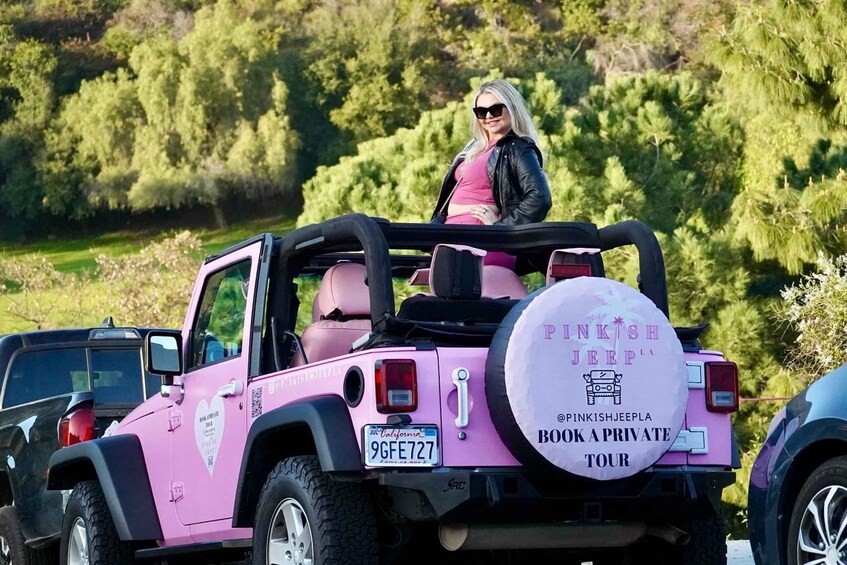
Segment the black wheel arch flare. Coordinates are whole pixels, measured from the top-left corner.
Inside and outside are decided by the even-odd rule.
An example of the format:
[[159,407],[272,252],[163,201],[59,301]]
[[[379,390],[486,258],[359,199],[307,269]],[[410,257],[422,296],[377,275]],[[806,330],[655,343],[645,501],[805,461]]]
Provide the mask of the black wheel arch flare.
[[338,395],[325,395],[284,406],[263,414],[253,422],[245,443],[234,506],[233,527],[252,527],[262,488],[269,473],[280,460],[294,455],[317,454],[323,472],[350,473],[361,472],[363,469],[359,445],[346,402]]
[[136,435],[127,434],[107,437],[75,444],[56,451],[50,458],[47,486],[49,490],[72,489],[80,482],[90,480],[99,481],[104,494],[118,534],[122,541],[158,540],[163,537],[151,489],[144,456],[140,441]]

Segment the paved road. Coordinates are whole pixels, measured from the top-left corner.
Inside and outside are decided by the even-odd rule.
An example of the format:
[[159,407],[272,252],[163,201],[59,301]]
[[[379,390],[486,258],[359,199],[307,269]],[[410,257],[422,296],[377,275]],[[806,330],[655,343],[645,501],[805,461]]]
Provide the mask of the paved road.
[[754,565],[751,549],[748,541],[744,540],[745,541],[728,541],[728,554],[727,565]]

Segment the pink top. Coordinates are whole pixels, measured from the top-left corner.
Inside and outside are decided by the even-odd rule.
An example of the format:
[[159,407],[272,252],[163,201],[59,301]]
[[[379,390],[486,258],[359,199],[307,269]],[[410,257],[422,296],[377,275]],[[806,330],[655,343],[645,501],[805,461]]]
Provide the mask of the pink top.
[[[495,205],[493,194],[487,171],[488,160],[494,148],[493,144],[488,150],[477,156],[470,164],[466,161],[458,166],[455,173],[457,184],[451,200],[452,203],[465,205],[480,204]],[[469,213],[462,213],[446,217],[446,224],[469,224],[479,225],[483,223]]]

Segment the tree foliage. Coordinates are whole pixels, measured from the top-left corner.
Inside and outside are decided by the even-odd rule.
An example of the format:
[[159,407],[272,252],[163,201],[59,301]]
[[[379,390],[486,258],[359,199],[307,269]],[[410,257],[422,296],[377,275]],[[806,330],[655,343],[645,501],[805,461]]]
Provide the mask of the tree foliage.
[[[254,197],[291,191],[295,177],[295,154],[300,142],[286,113],[287,88],[277,73],[281,63],[272,37],[262,33],[253,19],[244,19],[235,3],[221,2],[213,9],[198,10],[194,30],[179,42],[161,36],[134,48],[130,61],[133,74],[121,70],[84,84],[79,93],[67,102],[50,137],[46,184],[54,194],[49,205],[58,211],[67,211],[78,192],[91,204],[145,209],[157,206],[179,206],[189,203],[218,203],[224,196]],[[92,107],[98,110],[94,117],[88,117]]]
[[750,101],[770,110],[777,110],[790,115],[796,112],[802,113],[806,118],[837,126],[847,126],[847,5],[838,0],[788,2],[784,0],[770,0],[763,3],[749,3],[741,6],[730,29],[721,34],[714,47],[714,56],[721,65],[727,80],[735,84],[737,89],[746,93]]
[[13,235],[26,231],[26,224],[40,216],[42,195],[36,165],[37,156],[43,144],[42,132],[48,126],[55,100],[53,85],[53,78],[57,65],[57,59],[49,47],[34,39],[20,40],[10,25],[0,25],[0,225],[0,234]]

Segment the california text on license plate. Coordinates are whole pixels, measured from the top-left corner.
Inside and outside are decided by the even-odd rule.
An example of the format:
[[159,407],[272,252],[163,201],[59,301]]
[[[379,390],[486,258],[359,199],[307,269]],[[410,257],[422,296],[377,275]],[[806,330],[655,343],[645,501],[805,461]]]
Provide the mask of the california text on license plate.
[[423,466],[430,467],[439,465],[438,429],[435,425],[407,426],[367,425],[363,429],[364,439],[365,465],[374,467],[387,466]]

